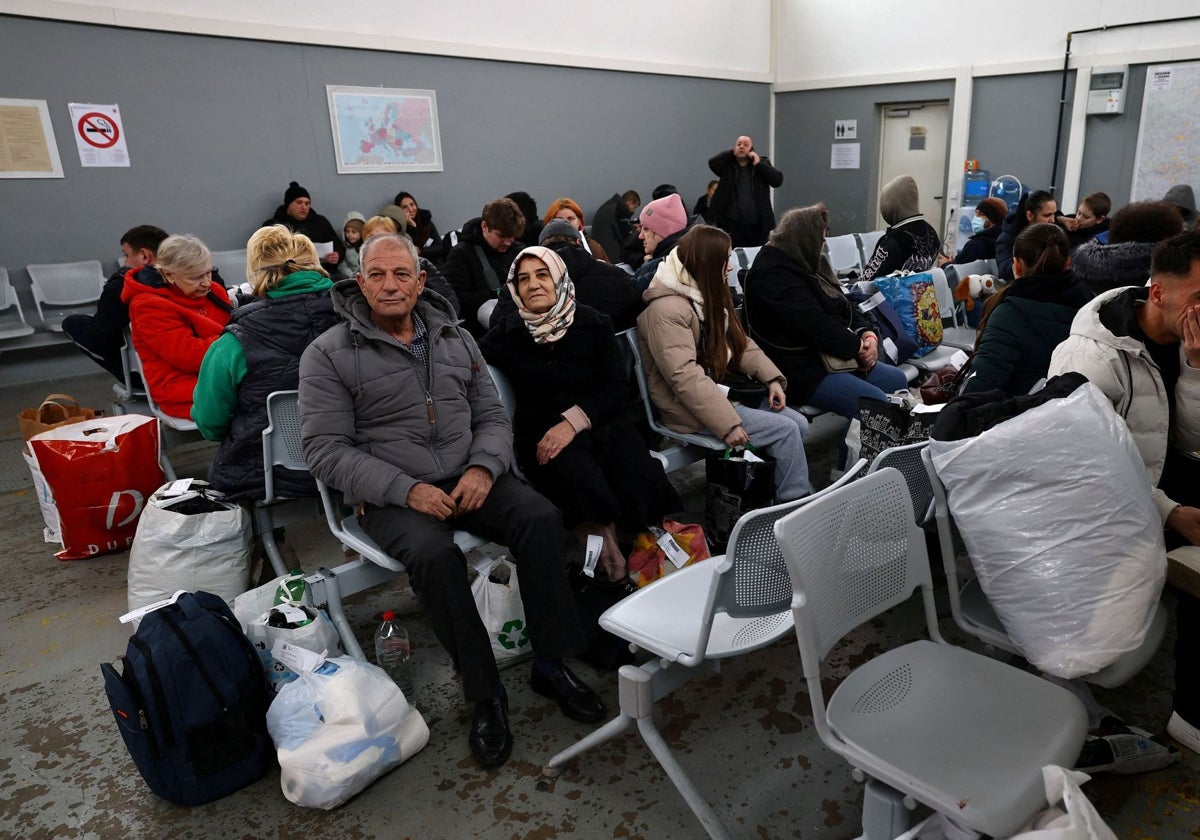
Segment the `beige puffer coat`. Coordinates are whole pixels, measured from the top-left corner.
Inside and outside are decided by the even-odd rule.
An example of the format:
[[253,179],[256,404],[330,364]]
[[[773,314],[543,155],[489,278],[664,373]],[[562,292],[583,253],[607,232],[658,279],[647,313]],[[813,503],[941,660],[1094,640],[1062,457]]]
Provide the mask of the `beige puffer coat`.
[[[645,365],[651,400],[659,410],[663,423],[673,430],[688,433],[707,432],[722,438],[742,423],[733,406],[697,360],[701,320],[689,299],[668,287],[659,279],[662,272],[670,272],[677,261],[664,260],[643,296],[648,306],[638,318],[638,337],[641,356]],[[739,370],[765,384],[778,380],[786,389],[786,381],[779,370],[751,339],[741,359]]]

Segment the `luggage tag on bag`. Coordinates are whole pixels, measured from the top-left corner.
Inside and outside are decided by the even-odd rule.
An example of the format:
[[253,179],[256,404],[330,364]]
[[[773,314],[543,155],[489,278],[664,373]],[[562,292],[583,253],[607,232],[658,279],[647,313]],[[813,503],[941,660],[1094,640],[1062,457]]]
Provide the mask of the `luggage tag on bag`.
[[599,557],[603,547],[603,537],[596,535],[588,535],[586,540],[584,566],[582,570],[585,575],[592,578],[595,578],[595,571]]
[[651,527],[651,531],[656,538],[656,542],[663,551],[665,555],[677,569],[681,569],[689,562],[691,558],[687,551],[680,546],[673,535],[660,528]]
[[179,597],[188,591],[180,589],[176,591],[170,598],[161,600],[131,611],[119,617],[119,623],[130,623],[134,621],[138,621],[147,614],[154,611],[175,603]]
[[273,644],[271,653],[275,660],[281,662],[290,670],[298,674],[315,671],[325,663],[326,657],[324,653],[317,653],[289,643],[278,638]]

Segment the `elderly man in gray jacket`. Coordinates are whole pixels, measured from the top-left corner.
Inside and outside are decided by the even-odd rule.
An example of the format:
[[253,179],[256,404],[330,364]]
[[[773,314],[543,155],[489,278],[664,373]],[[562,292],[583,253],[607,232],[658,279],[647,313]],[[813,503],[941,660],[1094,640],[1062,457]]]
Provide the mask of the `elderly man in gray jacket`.
[[583,651],[585,639],[566,580],[562,517],[551,503],[508,473],[512,449],[511,426],[474,339],[460,327],[445,299],[424,291],[425,278],[412,242],[394,234],[370,237],[361,249],[361,271],[355,279],[340,281],[332,291],[334,307],[344,321],[314,340],[301,359],[299,396],[302,440],[306,461],[316,478],[342,491],[349,503],[363,505],[360,520],[365,532],[405,567],[431,627],[458,667],[466,699],[476,704],[468,743],[479,764],[487,769],[505,763],[512,748],[506,694],[498,673],[489,640],[468,586],[465,561],[453,542],[453,531],[460,528],[509,547],[516,565],[534,654],[530,686],[538,693],[556,700],[564,715],[583,722],[598,722],[605,714],[600,698],[563,664],[563,658]]

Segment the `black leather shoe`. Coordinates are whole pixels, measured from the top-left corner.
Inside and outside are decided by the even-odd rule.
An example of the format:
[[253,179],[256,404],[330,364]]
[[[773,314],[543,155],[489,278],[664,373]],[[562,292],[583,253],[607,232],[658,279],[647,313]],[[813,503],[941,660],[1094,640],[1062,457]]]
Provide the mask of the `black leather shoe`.
[[535,668],[532,673],[530,683],[532,689],[537,693],[556,701],[562,713],[570,719],[585,723],[597,723],[605,717],[605,708],[598,694],[585,684],[565,665],[553,670],[551,674],[545,675]]
[[487,769],[497,768],[505,763],[510,755],[512,747],[512,738],[507,719],[507,703],[505,698],[490,698],[476,701],[474,717],[469,736],[469,746],[474,756],[482,768]]

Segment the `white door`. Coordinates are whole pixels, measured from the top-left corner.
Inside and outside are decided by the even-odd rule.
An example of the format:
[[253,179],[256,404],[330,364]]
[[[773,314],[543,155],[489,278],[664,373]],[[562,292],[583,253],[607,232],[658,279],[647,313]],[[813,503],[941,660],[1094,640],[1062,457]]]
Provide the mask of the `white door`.
[[914,178],[918,186],[921,212],[935,230],[942,231],[944,222],[944,199],[943,190],[948,164],[946,157],[949,131],[949,106],[947,101],[881,106],[881,125],[879,182],[875,193],[877,225],[882,229],[887,226],[878,212],[878,192],[881,187],[895,177],[907,174]]

